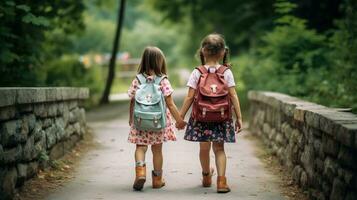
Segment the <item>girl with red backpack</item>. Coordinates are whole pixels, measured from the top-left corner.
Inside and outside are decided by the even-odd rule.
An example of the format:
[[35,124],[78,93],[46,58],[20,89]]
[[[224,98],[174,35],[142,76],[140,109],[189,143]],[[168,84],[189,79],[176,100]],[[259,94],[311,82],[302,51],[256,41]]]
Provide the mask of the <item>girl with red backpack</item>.
[[[235,133],[241,132],[242,126],[242,120],[239,101],[235,88],[235,84],[233,75],[227,62],[228,54],[228,49],[222,36],[218,34],[210,34],[203,39],[199,51],[202,65],[193,70],[188,82],[189,91],[185,99],[180,114],[183,119],[193,103],[191,116],[187,125],[184,139],[189,141],[200,142],[200,154],[199,154],[202,170],[203,179],[202,184],[203,187],[211,187],[213,170],[210,167],[210,150],[212,146],[215,155],[215,159],[218,176],[217,179],[217,193],[224,193],[231,192],[227,183],[225,175],[226,167],[226,155],[224,149],[224,142],[235,143]],[[232,106],[237,119],[234,126],[232,115]],[[180,124],[176,124],[177,128],[183,128]],[[219,64],[221,60],[224,64]]]

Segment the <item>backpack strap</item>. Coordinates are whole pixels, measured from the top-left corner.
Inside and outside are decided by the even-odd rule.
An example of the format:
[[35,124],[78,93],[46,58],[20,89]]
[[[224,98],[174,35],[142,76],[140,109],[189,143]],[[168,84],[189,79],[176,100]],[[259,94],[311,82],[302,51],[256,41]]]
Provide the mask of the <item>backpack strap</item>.
[[202,74],[208,73],[208,71],[206,67],[202,65],[200,66],[195,68]]
[[139,73],[141,74],[137,74],[136,78],[137,78],[140,84],[145,83],[146,82],[146,78],[143,74]]
[[230,68],[224,65],[221,65],[216,72],[216,73],[220,74],[224,74],[225,71],[229,69]]
[[162,80],[168,77],[166,75],[162,75],[160,76],[155,76],[155,81],[154,79],[155,83],[155,84],[159,85]]

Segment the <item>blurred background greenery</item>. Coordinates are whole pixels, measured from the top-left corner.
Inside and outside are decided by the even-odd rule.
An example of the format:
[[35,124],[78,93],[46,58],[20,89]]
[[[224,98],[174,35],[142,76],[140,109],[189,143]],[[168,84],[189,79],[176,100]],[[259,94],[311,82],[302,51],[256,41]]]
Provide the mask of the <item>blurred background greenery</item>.
[[[209,33],[216,32],[223,34],[231,50],[231,60],[239,94],[244,108],[247,104],[246,95],[249,89],[279,91],[332,107],[352,108],[353,112],[357,112],[357,0],[323,0],[319,1],[301,0],[223,0],[219,1],[209,0],[128,0],[126,4],[125,16],[116,69],[117,73],[111,93],[125,92],[128,87],[140,56],[144,47],[148,45],[156,45],[162,49],[167,56],[170,79],[176,88],[185,85],[180,78],[187,75],[199,62],[195,55],[201,39]],[[108,62],[114,39],[119,1],[111,0],[86,1],[82,0],[63,0],[43,1],[5,0],[0,2],[0,86],[80,86],[89,87],[91,91],[91,105],[96,104],[103,90],[107,72]]]

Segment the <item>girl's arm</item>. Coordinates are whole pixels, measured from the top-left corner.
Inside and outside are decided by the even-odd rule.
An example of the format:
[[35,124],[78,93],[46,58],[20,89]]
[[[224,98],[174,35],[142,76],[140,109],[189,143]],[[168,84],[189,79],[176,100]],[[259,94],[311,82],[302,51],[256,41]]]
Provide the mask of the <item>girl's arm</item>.
[[230,86],[229,91],[230,98],[233,104],[235,113],[237,118],[236,125],[236,131],[239,132],[242,128],[242,118],[240,106],[239,99],[235,89],[235,87],[231,87]]
[[134,98],[132,98],[130,102],[129,113],[130,114],[129,117],[129,125],[131,125],[133,121],[133,116],[134,102]]
[[183,127],[187,124],[186,123],[180,115],[180,114],[173,100],[172,95],[168,95],[170,96],[166,96],[165,99],[166,104],[174,118],[176,122],[179,127]]
[[192,104],[192,103],[194,99],[195,91],[196,90],[190,87],[188,91],[188,93],[184,100],[183,105],[181,108],[180,114],[183,119],[184,119],[187,112]]

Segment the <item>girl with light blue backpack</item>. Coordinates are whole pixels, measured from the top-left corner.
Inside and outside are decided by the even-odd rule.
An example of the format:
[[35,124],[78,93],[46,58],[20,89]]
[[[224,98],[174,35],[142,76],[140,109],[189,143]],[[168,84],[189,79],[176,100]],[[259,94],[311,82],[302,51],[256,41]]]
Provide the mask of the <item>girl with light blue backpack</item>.
[[172,121],[172,117],[176,120],[177,126],[182,128],[187,124],[180,116],[179,112],[173,100],[172,95],[173,90],[169,81],[166,75],[166,63],[164,54],[158,47],[146,47],[143,53],[137,76],[133,81],[128,91],[129,97],[131,98],[129,123],[130,127],[130,131],[128,139],[129,142],[136,144],[135,158],[136,164],[136,177],[133,186],[134,190],[142,190],[146,179],[146,172],[145,155],[149,144],[153,154],[153,163],[154,169],[152,172],[152,188],[162,188],[166,184],[162,178],[162,167],[163,163],[162,148],[162,143],[168,141],[176,141],[176,137],[174,131],[174,126]]

